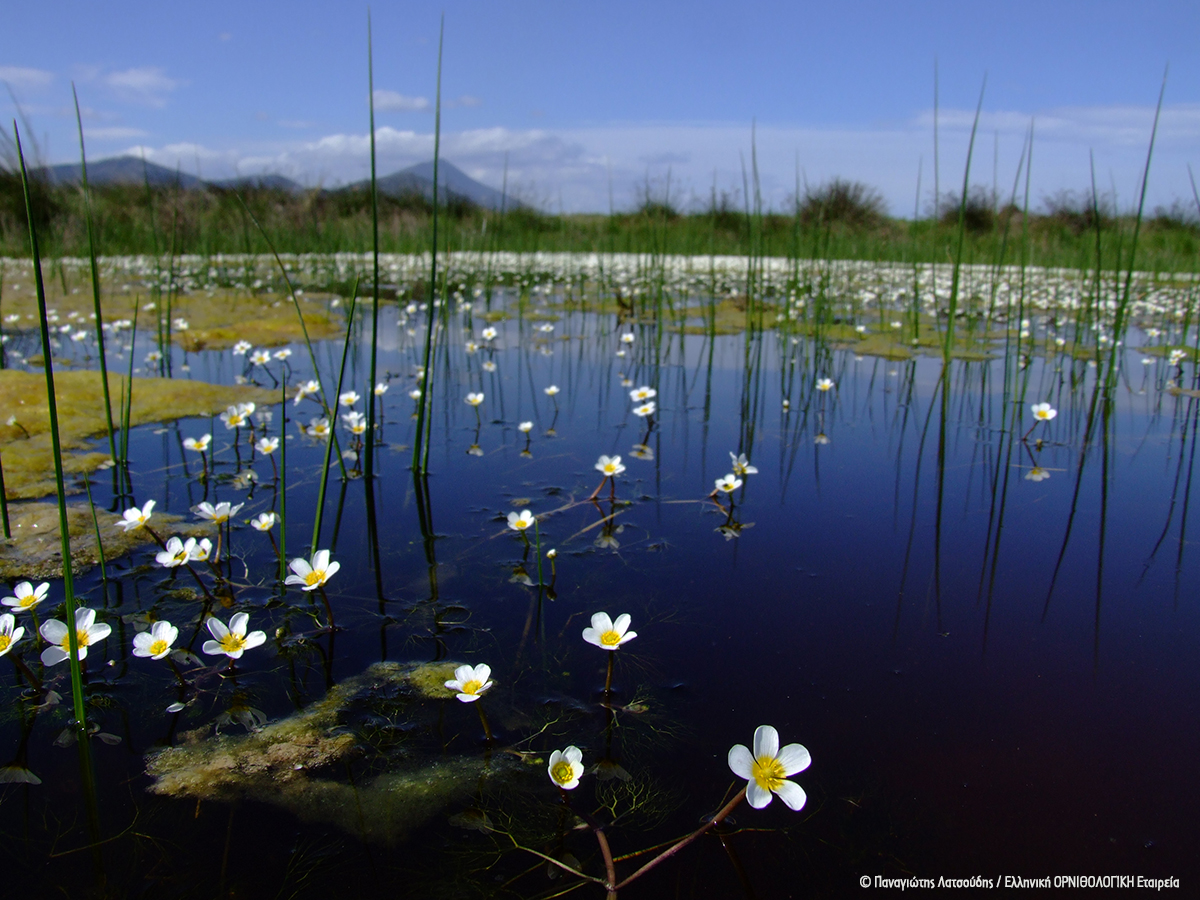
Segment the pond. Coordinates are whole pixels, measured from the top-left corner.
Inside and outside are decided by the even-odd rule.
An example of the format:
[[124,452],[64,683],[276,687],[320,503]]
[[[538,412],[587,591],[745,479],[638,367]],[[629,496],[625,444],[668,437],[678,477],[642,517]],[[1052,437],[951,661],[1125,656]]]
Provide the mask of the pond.
[[[1112,332],[1110,293],[1081,272],[970,270],[950,359],[943,361],[947,269],[720,260],[455,257],[444,302],[429,309],[420,280],[428,259],[387,259],[391,298],[379,306],[377,393],[371,385],[371,309],[336,287],[367,266],[360,257],[296,260],[293,278],[340,333],[306,344],[279,335],[265,348],[160,342],[161,329],[110,329],[109,365],[153,380],[262,387],[238,428],[211,414],[138,425],[129,434],[129,485],[118,467],[93,472],[89,486],[106,544],[124,510],[155,501],[140,543],[75,579],[79,599],[112,631],[88,649],[86,753],[73,738],[67,666],[42,664],[34,622],[64,617],[61,578],[31,613],[4,678],[0,815],[14,896],[317,896],[348,884],[363,896],[604,896],[563,866],[604,879],[600,825],[620,880],[705,824],[749,782],[730,769],[729,751],[767,724],[811,753],[811,765],[788,778],[808,795],[801,809],[787,787],[762,809],[745,804],[620,892],[620,897],[850,896],[862,877],[955,879],[1125,874],[1195,883],[1200,739],[1198,564],[1188,530],[1200,413],[1189,319],[1197,283],[1140,277],[1127,331]],[[182,263],[164,283],[134,291],[151,321],[169,293],[203,299],[206,279],[272,278],[269,260],[243,261]],[[428,477],[411,472],[427,315],[437,323],[430,371]],[[8,367],[37,373],[38,332],[17,319],[5,324]],[[210,558],[167,567],[149,532],[211,540]],[[166,657],[134,655],[136,638],[163,619],[179,630]],[[632,623],[615,651],[584,639],[598,612]],[[321,393],[296,389],[317,376],[331,404],[342,372],[335,445],[320,433]],[[492,685],[469,684],[463,704],[444,686],[459,665],[488,665]],[[547,770],[572,745],[582,754],[579,785],[560,791]],[[326,583],[284,584],[280,553],[329,572]],[[360,436],[371,397],[379,420],[372,478],[364,478]],[[94,369],[96,349],[87,338],[61,341],[62,366]],[[229,626],[252,637],[238,660],[203,649]],[[224,528],[192,512],[203,502],[236,506]],[[108,260],[109,279],[147,263]],[[3,444],[5,467],[22,438]]]

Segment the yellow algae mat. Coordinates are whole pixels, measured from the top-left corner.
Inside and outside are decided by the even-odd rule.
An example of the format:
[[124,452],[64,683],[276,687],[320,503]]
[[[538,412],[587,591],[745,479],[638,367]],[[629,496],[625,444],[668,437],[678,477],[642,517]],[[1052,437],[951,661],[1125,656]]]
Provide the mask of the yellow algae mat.
[[[44,374],[0,369],[0,455],[8,499],[36,498],[55,494],[55,486],[45,378]],[[56,395],[65,472],[87,473],[95,470],[110,459],[106,440],[97,450],[91,440],[108,433],[100,373],[93,371],[57,372],[55,376]],[[268,404],[278,401],[278,392],[250,386],[225,386],[181,379],[137,378],[133,380],[131,426],[195,416],[210,416],[237,402]],[[110,373],[109,384],[116,419],[125,378]]]

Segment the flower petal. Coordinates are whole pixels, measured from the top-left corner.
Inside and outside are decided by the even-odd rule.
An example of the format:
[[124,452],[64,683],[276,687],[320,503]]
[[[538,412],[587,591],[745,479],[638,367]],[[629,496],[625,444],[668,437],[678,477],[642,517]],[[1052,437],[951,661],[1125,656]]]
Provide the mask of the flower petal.
[[746,745],[738,744],[732,747],[728,754],[728,764],[735,775],[746,780],[753,780],[752,766],[753,762],[753,757]]
[[755,760],[764,757],[777,757],[779,750],[779,738],[777,730],[771,725],[762,725],[757,728],[754,735],[753,750]]
[[759,809],[763,808],[771,802],[772,796],[771,792],[759,786],[755,780],[751,779],[747,784],[746,793],[748,803],[754,808]]
[[252,649],[261,645],[266,641],[265,631],[257,630],[246,635],[243,644],[243,649]]
[[631,623],[631,615],[627,613],[618,616],[616,620],[613,623],[613,630],[617,632],[618,635],[624,635]]
[[598,633],[602,634],[613,629],[613,623],[609,615],[605,612],[597,612],[591,616],[591,625]]
[[786,805],[794,811],[799,811],[805,805],[807,797],[805,791],[797,784],[793,782],[785,780],[774,791]]
[[803,771],[811,765],[812,760],[807,748],[800,744],[794,743],[784,747],[779,751],[778,759],[783,767],[785,776],[790,776]]
[[229,622],[229,631],[239,636],[245,636],[249,618],[248,613],[242,612],[238,612],[233,615]]

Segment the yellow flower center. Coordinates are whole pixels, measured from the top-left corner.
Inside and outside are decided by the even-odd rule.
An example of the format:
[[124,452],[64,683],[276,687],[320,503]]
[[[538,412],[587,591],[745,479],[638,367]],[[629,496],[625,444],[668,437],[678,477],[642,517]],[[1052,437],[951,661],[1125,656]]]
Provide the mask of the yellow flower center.
[[611,463],[607,463],[604,468],[605,475],[613,475],[615,471],[615,465]]
[[621,640],[622,635],[614,630],[609,630],[600,635],[600,646],[609,647],[615,647],[619,645]]
[[177,565],[186,563],[189,555],[186,550],[181,550],[176,552],[172,558]]
[[514,527],[519,530],[524,530],[528,528],[529,522],[523,519],[519,519],[514,521]]
[[229,632],[219,642],[222,648],[225,653],[232,653],[240,651],[244,649],[245,637]]
[[165,654],[169,647],[169,645],[165,639],[158,639],[151,643],[148,649],[152,656],[156,655]]
[[552,776],[555,782],[561,785],[565,785],[574,779],[574,771],[570,761],[562,760],[552,768]]
[[782,764],[776,757],[763,755],[754,761],[751,768],[753,778],[760,788],[769,791],[775,791],[781,786],[785,779],[785,773]]
[[469,680],[462,685],[460,692],[469,695],[474,695],[478,693],[482,684],[479,680]]
[[325,577],[325,570],[316,570],[314,569],[304,576],[305,583],[310,587],[322,584]]
[[[77,630],[76,635],[78,646],[81,648],[88,646],[90,640],[88,632],[84,630]],[[61,649],[69,655],[70,653],[70,638],[69,634],[65,634],[60,644]]]
[[8,650],[12,643],[12,637],[6,634],[0,634],[0,653]]
[[32,608],[38,601],[36,594],[30,594],[19,598],[19,608],[23,610]]

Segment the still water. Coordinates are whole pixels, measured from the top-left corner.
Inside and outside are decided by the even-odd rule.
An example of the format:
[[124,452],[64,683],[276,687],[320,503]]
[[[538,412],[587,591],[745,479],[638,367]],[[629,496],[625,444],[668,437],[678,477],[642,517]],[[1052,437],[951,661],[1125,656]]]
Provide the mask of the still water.
[[[808,793],[804,809],[737,807],[729,820],[620,893],[622,897],[844,896],[860,893],[859,879],[1132,874],[1197,883],[1200,729],[1196,548],[1188,537],[1199,401],[1166,383],[1187,373],[1131,347],[1110,401],[1094,400],[1098,368],[1064,354],[948,364],[927,356],[895,361],[775,331],[710,336],[546,304],[539,314],[484,318],[455,310],[433,367],[431,476],[415,480],[409,469],[422,327],[394,304],[381,308],[382,435],[374,484],[333,463],[319,542],[341,566],[325,586],[338,629],[329,633],[320,596],[280,586],[272,540],[246,523],[280,504],[276,466],[214,417],[141,428],[133,435],[133,499],[190,522],[199,501],[241,503],[219,564],[234,600],[206,604],[190,574],[156,565],[154,545],[111,564],[107,592],[94,571],[79,587],[113,632],[87,659],[95,798],[87,800],[77,747],[55,745],[70,716],[64,667],[45,672],[66,702],[43,711],[16,669],[7,671],[1,745],[42,782],[0,787],[0,824],[13,896],[320,897],[349,884],[363,896],[558,896],[573,880],[524,847],[602,877],[597,840],[574,814],[602,822],[621,878],[702,823],[745,783],[730,771],[726,754],[766,723],[810,751],[813,765],[791,778]],[[257,409],[258,436],[287,434],[287,557],[308,556],[325,442],[300,433],[320,407],[289,401]],[[226,350],[173,356],[174,377],[229,383],[243,374],[267,388],[312,376],[305,348],[295,344],[291,358],[255,368]],[[488,663],[494,684],[476,707],[415,688],[409,663]],[[267,639],[230,669],[201,651],[203,611],[223,621],[242,610]],[[170,663],[131,656],[133,636],[156,618],[173,621],[197,658]],[[595,612],[628,613],[637,636],[613,654],[612,691],[604,694],[609,655],[580,636]],[[550,752],[577,745],[586,771],[566,807],[545,773]],[[368,396],[369,328],[358,318],[342,387]],[[168,744],[192,749],[203,775],[151,762]],[[96,504],[119,512],[127,506],[103,471],[92,478]],[[342,344],[318,343],[316,358],[332,395]],[[758,469],[730,493],[713,489],[732,469],[731,453]],[[182,440],[213,433],[209,478]],[[597,490],[599,456],[620,456],[624,470]],[[537,529],[511,530],[507,515],[530,509]],[[653,389],[654,414],[635,415],[639,387]],[[1058,414],[1038,423],[1029,408],[1043,401]],[[29,636],[23,658],[39,667]],[[573,895],[604,896],[592,883]],[[61,604],[60,581],[45,606]]]

